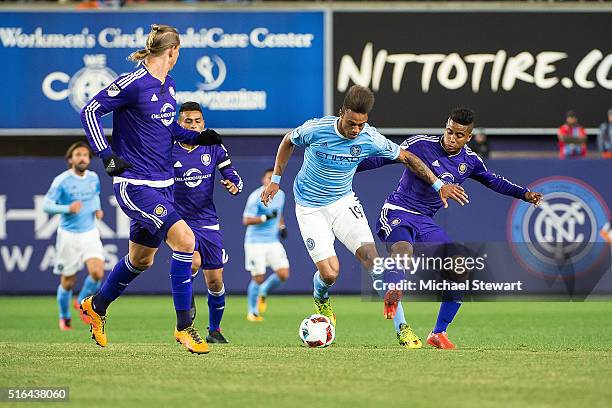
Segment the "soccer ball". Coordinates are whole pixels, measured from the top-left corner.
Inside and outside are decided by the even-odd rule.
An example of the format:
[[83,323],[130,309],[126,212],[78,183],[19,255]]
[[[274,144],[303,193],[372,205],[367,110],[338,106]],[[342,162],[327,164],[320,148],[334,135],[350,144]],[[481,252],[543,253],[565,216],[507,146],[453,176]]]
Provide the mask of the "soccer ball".
[[306,346],[313,348],[320,348],[329,346],[334,341],[335,335],[335,329],[328,317],[320,314],[313,314],[302,321],[299,328],[299,337]]

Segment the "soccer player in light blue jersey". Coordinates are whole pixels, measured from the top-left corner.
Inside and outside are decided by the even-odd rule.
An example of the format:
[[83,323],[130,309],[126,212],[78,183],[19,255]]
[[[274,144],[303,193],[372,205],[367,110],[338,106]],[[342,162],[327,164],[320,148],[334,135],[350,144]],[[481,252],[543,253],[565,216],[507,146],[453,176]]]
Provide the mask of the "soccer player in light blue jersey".
[[[280,286],[289,277],[289,262],[284,248],[279,239],[287,237],[287,231],[283,217],[283,210],[285,202],[285,193],[280,189],[266,207],[260,201],[262,192],[271,180],[273,169],[267,169],[261,178],[262,186],[253,191],[249,197],[243,215],[243,224],[247,226],[244,243],[245,253],[245,269],[250,272],[252,277],[247,290],[248,311],[247,316],[248,321],[256,322],[264,320],[262,314],[267,310],[267,298],[270,292]],[[274,272],[265,280],[265,274],[268,267]]]
[[[85,265],[89,273],[75,302],[77,309],[80,301],[96,292],[104,274],[104,260],[103,247],[94,221],[103,217],[100,202],[100,182],[96,173],[88,170],[92,154],[87,142],[77,142],[69,147],[65,155],[69,168],[54,179],[51,186],[44,199],[44,211],[50,214],[61,214],[61,221],[57,231],[54,274],[60,275],[60,283],[57,289],[57,301],[59,308],[59,326],[61,330],[71,330],[70,304],[73,290],[76,285],[76,273]],[[80,314],[85,323],[90,324],[87,316]]]
[[[378,256],[373,237],[362,207],[352,190],[352,180],[359,163],[368,157],[376,156],[399,161],[436,190],[444,204],[449,197],[463,204],[467,201],[467,196],[461,187],[451,184],[445,184],[417,157],[384,137],[374,127],[367,125],[368,115],[374,105],[374,95],[368,88],[355,85],[348,90],[338,117],[330,116],[308,121],[299,127],[286,134],[279,147],[271,182],[262,193],[261,200],[267,206],[279,190],[280,179],[295,146],[305,147],[304,162],[294,182],[294,192],[296,203],[296,214],[303,240],[317,269],[313,277],[315,309],[317,313],[327,316],[336,325],[336,317],[333,311],[328,292],[338,276],[340,267],[334,248],[335,237],[339,239],[357,258],[365,269],[371,273],[374,261]],[[396,295],[390,291],[384,294],[386,301],[394,301]]]

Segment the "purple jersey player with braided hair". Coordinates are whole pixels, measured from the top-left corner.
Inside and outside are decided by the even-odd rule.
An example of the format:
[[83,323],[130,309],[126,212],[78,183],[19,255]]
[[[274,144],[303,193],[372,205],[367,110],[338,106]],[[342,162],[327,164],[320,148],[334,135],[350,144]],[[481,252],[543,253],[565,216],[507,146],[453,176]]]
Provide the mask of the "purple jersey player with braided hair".
[[[459,185],[469,178],[476,180],[492,190],[537,205],[543,200],[543,195],[512,183],[503,177],[488,170],[483,162],[466,144],[471,138],[474,125],[474,112],[467,108],[457,108],[452,111],[447,121],[443,137],[419,135],[406,139],[400,147],[416,155],[441,179],[446,183]],[[397,187],[388,197],[382,209],[376,228],[379,236],[389,247],[391,257],[405,255],[412,256],[414,243],[436,243],[443,244],[452,242],[445,231],[431,219],[443,204],[436,193],[430,193],[430,186],[423,182],[408,171],[404,171]],[[429,333],[427,342],[434,347],[444,349],[452,349],[456,346],[447,338],[446,330],[458,311],[461,304],[462,294],[450,291],[445,294],[434,329]],[[400,344],[410,349],[423,347],[421,341],[406,323],[402,306],[398,299],[395,306],[396,312],[393,317]],[[381,158],[368,158],[359,165],[357,171],[373,169],[396,162]]]
[[[175,140],[195,145],[212,145],[221,143],[220,136],[210,129],[200,132],[185,129],[175,122],[176,93],[174,81],[168,74],[179,58],[180,39],[177,29],[169,26],[154,24],[146,42],[146,47],[130,55],[129,59],[139,64],[134,71],[120,77],[96,95],[81,111],[81,119],[89,141],[95,153],[103,159],[106,171],[113,179],[115,194],[120,207],[131,218],[129,253],[117,263],[97,294],[81,301],[81,310],[91,318],[92,338],[102,347],[106,346],[107,340],[105,329],[106,311],[110,303],[119,297],[131,281],[152,265],[156,251],[162,241],[166,241],[173,251],[170,267],[170,274],[177,324],[174,333],[175,339],[193,353],[208,353],[210,349],[193,325],[190,312],[192,293],[191,267],[195,244],[194,234],[175,209],[172,191],[174,180],[171,153]],[[101,117],[113,111],[113,147],[109,147],[100,122]]]
[[[210,343],[229,343],[219,329],[225,307],[225,290],[222,277],[223,265],[228,260],[223,246],[221,232],[215,206],[213,202],[213,193],[215,181],[215,169],[219,170],[223,178],[220,181],[231,195],[236,195],[242,192],[243,184],[242,180],[233,166],[225,145],[199,146],[178,142],[173,146],[172,157],[175,178],[174,193],[176,209],[192,230],[195,236],[196,242],[191,274],[195,278],[201,266],[204,272],[204,278],[208,291],[209,325],[206,341]],[[200,105],[195,102],[184,102],[180,109],[178,123],[185,128],[197,131],[203,131],[205,124]],[[192,299],[192,319],[195,319],[195,299]]]

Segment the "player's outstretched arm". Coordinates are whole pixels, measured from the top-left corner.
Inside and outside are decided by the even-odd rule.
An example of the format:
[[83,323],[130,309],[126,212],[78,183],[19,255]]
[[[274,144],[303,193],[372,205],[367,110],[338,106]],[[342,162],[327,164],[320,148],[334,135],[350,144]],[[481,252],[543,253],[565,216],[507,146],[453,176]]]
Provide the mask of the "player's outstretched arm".
[[356,172],[360,172],[365,171],[372,170],[391,164],[395,164],[399,162],[397,161],[386,158],[380,157],[368,157],[361,162],[358,166]]
[[479,182],[488,188],[498,193],[526,201],[537,206],[543,201],[543,195],[538,192],[531,192],[529,189],[516,184],[510,181],[504,177],[488,170],[482,161],[479,158],[475,163],[475,167],[474,171],[469,177]]
[[291,141],[291,133],[287,133],[284,137],[279,146],[276,157],[272,179],[272,182],[267,185],[261,195],[261,201],[266,207],[271,200],[272,200],[279,190],[280,186],[279,185],[280,179],[295,148],[294,144]]
[[205,129],[199,133],[182,127],[176,122],[172,122],[172,132],[174,139],[191,145],[203,145],[207,146],[221,144],[222,142],[221,136],[213,129]]
[[444,205],[444,208],[448,208],[448,199],[451,199],[457,202],[462,206],[469,203],[468,197],[463,188],[455,184],[444,184],[425,164],[421,159],[412,153],[403,149],[400,149],[400,154],[396,160],[403,164],[420,178],[432,186],[439,193],[440,198]]
[[224,156],[220,159],[220,163],[216,166],[223,177],[223,179],[219,181],[221,182],[229,193],[233,195],[237,195],[242,192],[243,188],[243,181],[242,179],[233,165],[226,149],[223,145],[218,146],[218,151]]

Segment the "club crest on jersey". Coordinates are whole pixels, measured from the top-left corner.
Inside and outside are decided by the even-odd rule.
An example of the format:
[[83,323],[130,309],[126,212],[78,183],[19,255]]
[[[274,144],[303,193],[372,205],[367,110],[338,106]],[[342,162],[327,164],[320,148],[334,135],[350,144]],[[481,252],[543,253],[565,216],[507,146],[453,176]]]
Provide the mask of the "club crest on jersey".
[[160,204],[155,207],[154,211],[153,211],[156,216],[161,217],[165,217],[167,214],[167,209],[162,205]]
[[355,145],[350,148],[350,154],[353,156],[358,156],[361,154],[362,150],[361,146],[359,145]]
[[467,170],[468,167],[466,163],[462,162],[463,163],[460,163],[458,167],[458,171],[460,174],[464,174]]
[[201,161],[205,166],[209,166],[211,162],[211,155],[206,153],[201,155]]
[[120,92],[120,90],[117,84],[113,83],[108,87],[107,92],[108,96],[113,97],[117,96]]
[[400,224],[401,220],[398,218],[394,218],[396,219],[391,220],[391,225],[395,226],[399,224]]
[[306,245],[308,250],[311,251],[315,248],[315,242],[312,238],[308,238],[306,241]]

